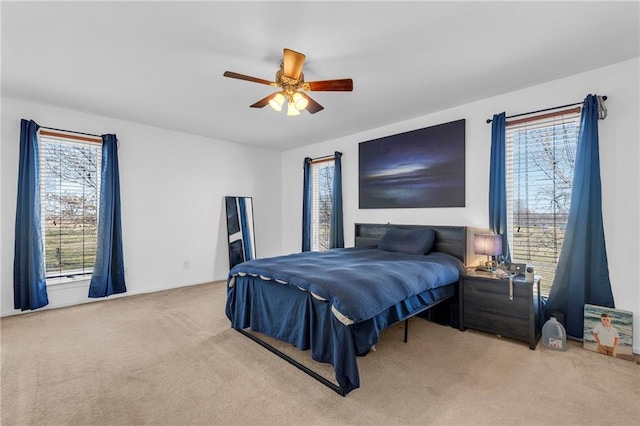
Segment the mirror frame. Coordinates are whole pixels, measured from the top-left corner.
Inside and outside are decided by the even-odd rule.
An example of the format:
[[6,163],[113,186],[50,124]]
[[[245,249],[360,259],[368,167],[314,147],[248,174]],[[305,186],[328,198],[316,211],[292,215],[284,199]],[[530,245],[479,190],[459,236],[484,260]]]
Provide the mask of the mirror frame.
[[228,242],[229,263],[230,269],[240,263],[256,258],[253,212],[253,202],[252,197],[225,196],[225,205]]

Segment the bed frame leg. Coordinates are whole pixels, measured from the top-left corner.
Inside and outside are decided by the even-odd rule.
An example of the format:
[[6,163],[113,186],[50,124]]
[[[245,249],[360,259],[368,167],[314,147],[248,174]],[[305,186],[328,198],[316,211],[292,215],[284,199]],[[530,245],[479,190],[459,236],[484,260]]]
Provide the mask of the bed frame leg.
[[404,320],[405,325],[404,330],[404,343],[407,343],[408,339],[408,330],[409,320],[408,318]]

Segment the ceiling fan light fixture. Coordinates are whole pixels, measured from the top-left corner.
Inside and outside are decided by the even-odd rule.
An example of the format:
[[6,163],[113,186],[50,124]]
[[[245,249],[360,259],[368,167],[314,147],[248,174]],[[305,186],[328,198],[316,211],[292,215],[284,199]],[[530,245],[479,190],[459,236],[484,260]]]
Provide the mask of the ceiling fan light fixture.
[[293,96],[293,101],[295,105],[295,108],[299,111],[306,109],[308,105],[308,100],[302,95],[298,92],[296,92]]
[[283,94],[282,93],[278,93],[272,97],[269,101],[269,105],[276,111],[281,111],[284,103],[285,98]]
[[315,114],[325,108],[305,93],[306,91],[316,92],[323,91],[340,92],[353,91],[353,81],[349,78],[306,82],[302,70],[306,56],[301,53],[284,48],[283,53],[283,59],[275,76],[275,82],[230,71],[225,71],[222,76],[247,81],[278,88],[279,92],[270,94],[250,105],[251,108],[262,108],[269,104],[277,113],[283,110],[285,100],[287,104],[287,115],[292,116],[300,115],[300,111],[305,110],[311,114]]
[[288,103],[287,116],[295,116],[300,115],[300,111],[296,108],[295,104],[291,99]]

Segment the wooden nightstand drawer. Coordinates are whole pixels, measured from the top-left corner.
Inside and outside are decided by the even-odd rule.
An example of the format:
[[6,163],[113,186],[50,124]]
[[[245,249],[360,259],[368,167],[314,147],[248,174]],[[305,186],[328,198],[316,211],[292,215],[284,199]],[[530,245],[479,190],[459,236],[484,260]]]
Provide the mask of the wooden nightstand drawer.
[[506,337],[521,340],[528,341],[529,336],[528,327],[528,319],[521,318],[516,319],[497,310],[493,311],[479,310],[467,305],[465,312],[464,323],[466,327],[471,328]]
[[534,350],[540,333],[539,320],[540,302],[539,293],[539,277],[533,284],[518,280],[513,281],[513,298],[511,299],[508,279],[500,279],[493,275],[473,272],[469,272],[462,277],[460,288],[460,330],[471,328],[490,333],[528,342]]

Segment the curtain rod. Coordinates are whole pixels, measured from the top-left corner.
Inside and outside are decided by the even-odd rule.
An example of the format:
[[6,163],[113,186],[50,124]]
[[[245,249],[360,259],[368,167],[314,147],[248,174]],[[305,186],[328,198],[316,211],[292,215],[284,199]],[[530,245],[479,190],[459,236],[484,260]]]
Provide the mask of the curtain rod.
[[321,157],[313,158],[310,159],[310,162],[313,163],[317,163],[321,162],[328,161],[335,159],[335,154],[331,155],[329,155]]
[[70,133],[83,135],[96,137],[102,139],[102,135],[99,135],[74,131],[62,129],[48,127],[46,126],[40,126],[40,128],[57,131],[65,132]]
[[[504,118],[506,119],[513,118],[526,115],[534,114],[547,111],[564,108],[583,104],[583,102],[577,102],[579,103],[575,103],[559,106],[543,109],[535,111],[518,114],[506,117]],[[487,119],[486,122],[487,124],[492,122],[492,119]],[[607,100],[607,96],[603,96],[602,99],[606,101]]]

